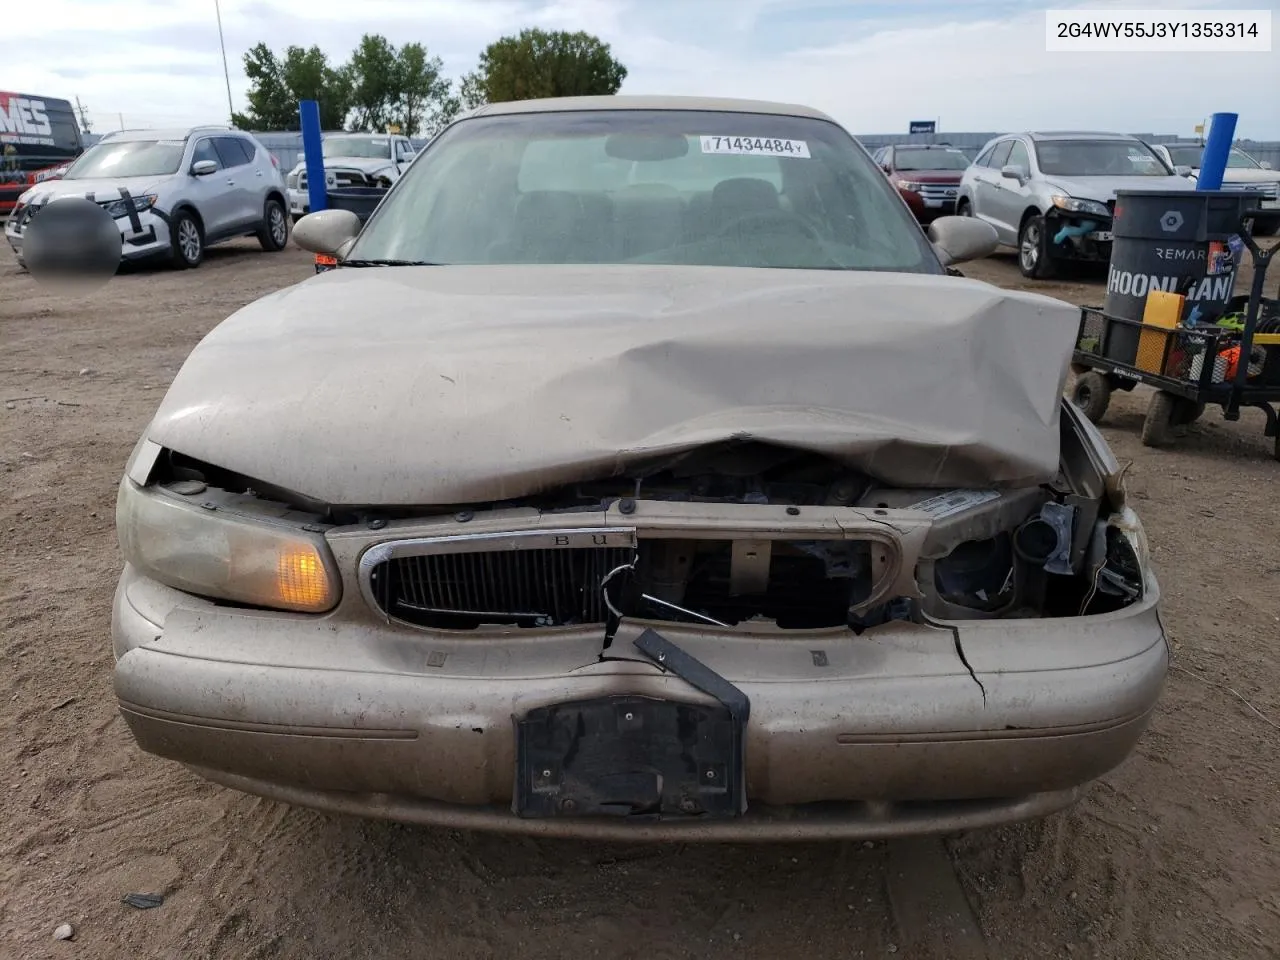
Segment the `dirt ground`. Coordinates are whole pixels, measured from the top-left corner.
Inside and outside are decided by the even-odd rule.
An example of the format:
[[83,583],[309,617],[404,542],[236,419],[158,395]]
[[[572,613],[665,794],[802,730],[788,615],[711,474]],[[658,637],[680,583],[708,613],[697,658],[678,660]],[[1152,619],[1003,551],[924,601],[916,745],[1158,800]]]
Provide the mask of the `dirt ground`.
[[[197,272],[144,271],[118,277],[93,296],[72,300],[47,294],[0,252],[0,647],[0,959],[82,958],[95,960],[324,958],[675,957],[954,957],[1247,958],[1280,956],[1280,474],[1256,410],[1229,424],[1212,410],[1173,450],[1148,451],[1137,440],[1147,393],[1118,394],[1104,428],[1120,459],[1133,461],[1128,481],[1155,550],[1176,657],[1162,706],[1135,754],[1067,813],[1017,827],[946,838],[943,868],[958,884],[984,946],[921,932],[920,910],[892,891],[912,884],[896,866],[901,849],[881,844],[649,847],[518,840],[324,816],[232,793],[136,750],[113,704],[108,630],[110,601],[120,564],[113,528],[114,493],[127,455],[190,348],[232,309],[310,274],[310,261],[296,249],[268,256],[250,242],[215,249]],[[969,275],[1093,304],[1104,296],[1098,283],[1026,284],[1008,256],[965,267]],[[164,905],[144,912],[120,903],[127,893],[161,893]],[[52,932],[65,921],[75,928],[72,942],[56,942]]]

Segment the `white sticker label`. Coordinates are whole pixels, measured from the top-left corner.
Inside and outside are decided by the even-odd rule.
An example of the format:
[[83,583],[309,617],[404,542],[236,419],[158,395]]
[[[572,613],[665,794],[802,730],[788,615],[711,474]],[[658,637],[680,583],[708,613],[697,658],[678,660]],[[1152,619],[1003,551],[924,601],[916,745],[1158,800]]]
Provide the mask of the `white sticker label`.
[[1000,494],[995,491],[971,490],[957,490],[921,501],[906,508],[912,510],[924,512],[937,521],[944,518],[998,498]]
[[758,137],[734,136],[702,135],[700,139],[702,154],[715,154],[757,155],[778,157],[811,158],[807,141]]

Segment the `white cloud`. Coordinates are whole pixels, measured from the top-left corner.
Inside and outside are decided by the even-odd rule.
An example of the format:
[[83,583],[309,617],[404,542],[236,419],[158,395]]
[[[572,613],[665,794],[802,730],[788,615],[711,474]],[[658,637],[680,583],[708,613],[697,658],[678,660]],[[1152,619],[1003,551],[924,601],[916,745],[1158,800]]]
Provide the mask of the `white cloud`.
[[[455,77],[471,68],[486,43],[527,26],[588,30],[610,43],[630,72],[622,92],[711,94],[802,102],[826,110],[856,133],[904,132],[909,119],[939,118],[945,131],[1074,127],[1182,134],[1217,109],[1240,113],[1239,136],[1280,139],[1280,111],[1275,98],[1280,52],[1226,56],[1203,54],[1048,54],[1044,49],[1044,4],[1028,0],[598,0],[221,0],[235,105],[244,105],[243,51],[260,40],[274,47],[319,44],[336,61],[344,60],[362,32],[382,32],[396,43],[423,41]],[[227,109],[213,4],[208,0],[43,0],[39,15],[24,19],[24,42],[7,46],[4,83],[23,91],[84,100],[99,130],[119,125],[163,125],[222,121]],[[1280,7],[1280,1],[1166,0],[1158,6],[1138,0],[1093,0],[1088,7],[1106,8]]]

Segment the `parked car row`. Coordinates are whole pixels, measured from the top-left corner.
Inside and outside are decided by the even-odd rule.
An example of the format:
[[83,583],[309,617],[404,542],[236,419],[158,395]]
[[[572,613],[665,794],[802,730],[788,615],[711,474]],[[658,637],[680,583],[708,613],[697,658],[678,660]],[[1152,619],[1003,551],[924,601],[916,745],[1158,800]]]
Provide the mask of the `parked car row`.
[[[1002,244],[1017,248],[1020,271],[1029,278],[1049,279],[1064,261],[1106,263],[1110,258],[1114,204],[1119,189],[1188,190],[1196,188],[1202,144],[1149,145],[1135,136],[1090,132],[1030,132],[1000,136],[988,142],[971,162],[961,150],[945,145],[902,145],[880,148],[873,157],[922,224],[952,213],[984,220],[995,228]],[[1254,234],[1272,236],[1280,225],[1280,175],[1238,149],[1232,149],[1222,189],[1255,193],[1261,210],[1277,212],[1255,218]]]
[[123,261],[167,259],[179,269],[199,266],[209,245],[240,237],[256,235],[265,251],[280,251],[287,245],[290,229],[284,179],[273,156],[252,134],[223,127],[197,127],[179,130],[120,131],[109,134],[71,163],[61,177],[35,185],[21,195],[5,227],[5,237],[21,264],[25,229],[47,204],[61,197],[83,196],[103,206],[120,227]]

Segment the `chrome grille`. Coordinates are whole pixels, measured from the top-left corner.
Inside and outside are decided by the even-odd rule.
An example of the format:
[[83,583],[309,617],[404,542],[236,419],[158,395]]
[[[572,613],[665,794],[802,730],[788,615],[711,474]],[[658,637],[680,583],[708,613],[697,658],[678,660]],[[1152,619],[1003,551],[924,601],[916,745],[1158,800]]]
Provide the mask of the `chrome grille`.
[[633,547],[580,547],[445,553],[393,557],[377,563],[368,574],[372,597],[380,612],[397,619],[445,627],[474,627],[478,617],[489,623],[534,627],[552,624],[604,623],[607,612],[600,585],[609,572],[633,561]]
[[958,194],[959,185],[942,183],[921,183],[920,196],[926,201],[955,202]]
[[[334,170],[326,169],[326,177],[333,176],[333,186],[339,188],[362,187],[372,187],[376,186],[371,179],[359,171],[347,170]],[[297,176],[297,189],[306,189],[308,181],[306,171],[300,171]]]
[[1224,181],[1220,188],[1225,191],[1246,193],[1250,196],[1268,200],[1280,199],[1280,183],[1235,183]]

